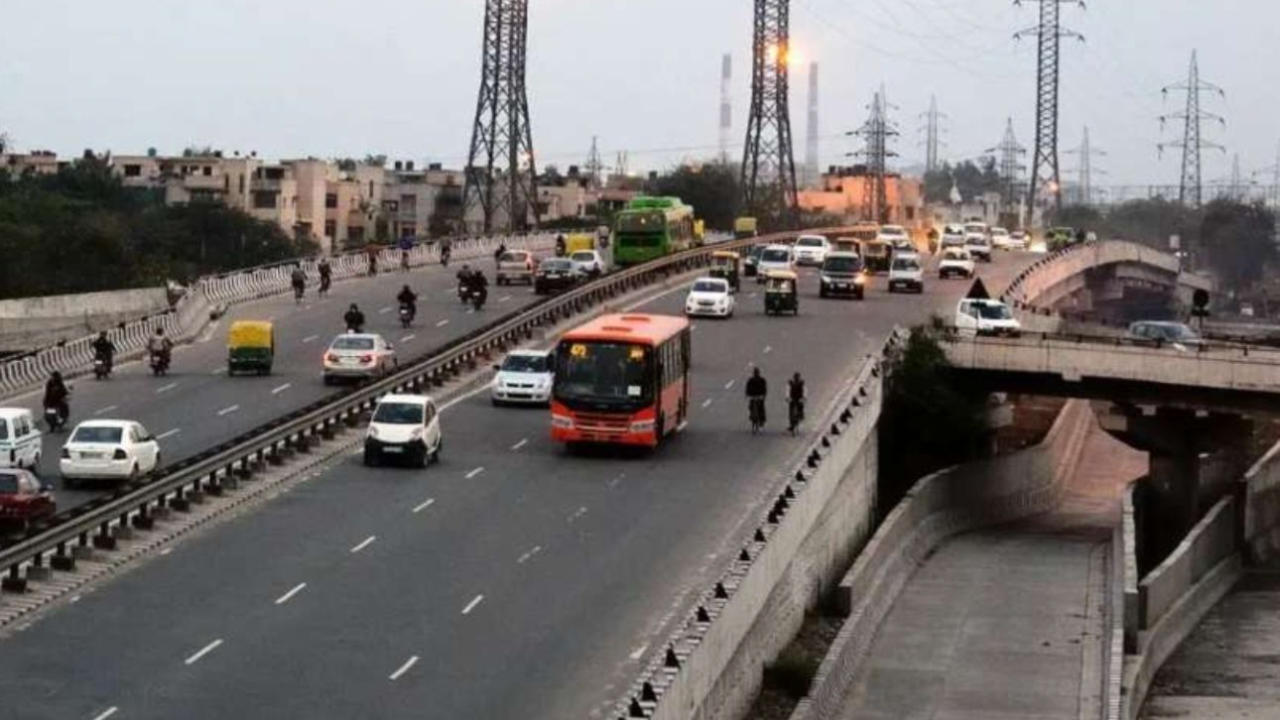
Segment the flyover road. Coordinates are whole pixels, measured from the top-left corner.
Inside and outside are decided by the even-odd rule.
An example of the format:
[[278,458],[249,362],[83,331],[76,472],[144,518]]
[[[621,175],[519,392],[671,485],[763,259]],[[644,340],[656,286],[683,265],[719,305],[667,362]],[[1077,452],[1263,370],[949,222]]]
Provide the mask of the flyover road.
[[[437,266],[335,283],[326,298],[317,298],[312,287],[301,305],[291,296],[275,296],[233,307],[194,343],[176,348],[170,374],[155,378],[143,361],[119,365],[110,379],[101,382],[85,376],[72,381],[72,423],[95,418],[121,418],[139,421],[159,440],[165,464],[196,454],[293,410],[299,409],[338,391],[321,383],[321,355],[334,336],[345,330],[342,317],[350,303],[357,303],[366,315],[366,331],[380,333],[390,341],[400,357],[414,357],[537,299],[528,286],[490,287],[489,300],[479,314],[462,305],[455,295],[457,263],[446,269]],[[274,320],[277,348],[271,376],[226,375],[226,332],[231,322],[241,319]],[[70,490],[62,487],[58,472],[58,453],[68,434],[45,435],[40,474],[58,485],[58,509],[72,508],[109,490],[104,487]],[[401,329],[395,297],[405,283],[419,294],[417,319],[410,329]],[[41,393],[0,400],[0,405],[25,405],[40,414]],[[473,263],[492,279],[492,262]]]
[[[656,453],[619,458],[602,454],[571,456],[549,441],[547,411],[492,408],[483,393],[461,398],[445,410],[443,462],[427,469],[363,468],[356,454],[342,455],[316,476],[241,518],[214,527],[0,641],[4,711],[21,718],[524,718],[602,717],[676,624],[737,544],[778,476],[806,447],[780,429],[783,377],[798,369],[808,379],[812,415],[817,415],[860,359],[880,344],[892,327],[950,310],[969,283],[931,279],[924,296],[890,296],[877,287],[864,302],[818,299],[812,272],[806,274],[799,317],[765,318],[756,285],[744,284],[738,315],[729,321],[698,320],[694,325],[693,414],[688,428]],[[770,425],[760,437],[748,433],[742,386],[751,363],[759,363],[773,381]],[[1005,255],[983,270],[989,284],[1000,285],[1035,256]],[[684,297],[677,290],[640,305],[640,310],[678,313]]]

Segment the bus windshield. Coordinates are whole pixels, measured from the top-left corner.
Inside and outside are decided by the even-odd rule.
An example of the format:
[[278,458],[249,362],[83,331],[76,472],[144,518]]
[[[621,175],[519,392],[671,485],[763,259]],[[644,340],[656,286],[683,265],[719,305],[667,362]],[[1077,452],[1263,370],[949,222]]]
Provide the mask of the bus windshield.
[[619,215],[617,223],[617,230],[621,233],[643,233],[662,232],[666,225],[666,218],[662,212],[648,212],[646,213],[626,213]]
[[607,408],[648,405],[652,400],[650,373],[652,350],[647,346],[627,343],[600,341],[565,341],[557,349],[555,395],[557,399],[569,403],[580,402],[599,405]]

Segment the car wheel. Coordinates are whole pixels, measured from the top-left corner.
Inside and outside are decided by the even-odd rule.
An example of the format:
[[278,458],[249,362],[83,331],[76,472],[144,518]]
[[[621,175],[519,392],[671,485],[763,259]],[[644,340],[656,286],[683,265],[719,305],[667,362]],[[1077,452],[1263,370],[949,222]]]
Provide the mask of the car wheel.
[[367,448],[363,452],[363,465],[367,467],[376,467],[378,458],[375,452]]
[[328,386],[332,385],[332,378],[327,375],[323,375],[322,378],[323,385]]
[[128,480],[132,482],[137,480],[140,474],[139,465],[135,462],[135,463],[132,467]]
[[430,462],[437,465],[440,461],[440,456],[443,444],[443,438],[442,436],[438,438],[435,448],[430,453]]
[[157,452],[153,466],[151,470],[151,475],[154,477],[159,475],[160,469],[162,466],[162,458],[161,454]]
[[430,457],[429,453],[424,445],[422,449],[417,453],[414,459],[414,466],[419,469],[424,469],[427,467]]

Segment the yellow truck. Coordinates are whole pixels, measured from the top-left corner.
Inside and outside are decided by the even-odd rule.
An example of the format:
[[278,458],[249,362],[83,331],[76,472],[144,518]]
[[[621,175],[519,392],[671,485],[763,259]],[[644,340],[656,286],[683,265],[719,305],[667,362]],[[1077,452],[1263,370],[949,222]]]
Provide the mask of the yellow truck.
[[756,217],[739,217],[735,219],[734,228],[734,235],[735,239],[749,238],[758,236],[758,225]]

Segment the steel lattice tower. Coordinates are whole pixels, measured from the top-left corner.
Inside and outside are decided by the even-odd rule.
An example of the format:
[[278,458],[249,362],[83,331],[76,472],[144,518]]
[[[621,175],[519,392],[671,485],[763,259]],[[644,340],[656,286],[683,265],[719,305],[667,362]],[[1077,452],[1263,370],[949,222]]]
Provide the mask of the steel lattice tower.
[[585,166],[585,170],[590,183],[592,187],[602,187],[605,183],[605,178],[603,178],[603,162],[598,147],[598,138],[593,135],[591,146]]
[[1184,120],[1184,138],[1178,142],[1162,143],[1158,146],[1161,151],[1169,147],[1178,147],[1182,149],[1182,167],[1179,194],[1180,203],[1193,207],[1199,207],[1202,201],[1201,150],[1205,148],[1225,150],[1221,145],[1204,140],[1201,134],[1201,121],[1207,119],[1226,123],[1221,116],[1200,109],[1200,92],[1207,91],[1223,96],[1223,91],[1220,87],[1200,80],[1198,68],[1197,52],[1193,49],[1186,83],[1167,86],[1162,91],[1166,96],[1170,90],[1186,91],[1186,103],[1184,112],[1159,117],[1162,124],[1171,119]]
[[889,139],[899,134],[896,128],[887,118],[888,105],[883,87],[874,96],[867,122],[853,133],[865,139],[864,149],[857,154],[865,158],[867,170],[867,181],[864,186],[863,220],[884,224],[890,222],[887,191],[888,158],[897,156],[888,147]]
[[525,80],[528,16],[528,0],[485,0],[481,80],[466,172],[463,210],[479,206],[483,213],[483,228],[486,233],[499,229],[522,230],[537,223],[536,167],[529,118]]
[[924,130],[926,134],[925,144],[926,150],[926,172],[933,172],[939,168],[939,149],[941,145],[940,136],[940,120],[946,118],[946,114],[938,110],[935,96],[931,96],[930,103],[928,111],[920,116],[925,122]]
[[741,182],[745,209],[755,213],[775,211],[786,221],[793,217],[797,206],[797,189],[789,108],[789,0],[754,0],[753,58],[751,102],[741,170]]
[[1022,173],[1027,167],[1020,162],[1020,157],[1026,154],[1026,148],[1018,143],[1011,118],[1009,118],[1000,144],[993,148],[986,150],[986,154],[997,156],[998,171],[1002,185],[1004,189],[1003,196],[1004,201],[1008,207],[1014,207],[1017,203],[1017,199]]
[[[1015,38],[1033,35],[1037,36],[1038,48],[1035,149],[1033,154],[1028,195],[1028,210],[1032,212],[1037,205],[1041,194],[1047,194],[1055,210],[1061,206],[1061,190],[1058,155],[1059,83],[1060,41],[1062,37],[1075,37],[1083,40],[1083,36],[1061,27],[1059,20],[1061,5],[1067,3],[1085,5],[1081,0],[1037,0],[1039,5],[1039,24],[1015,34]],[[1014,0],[1015,5],[1021,5],[1024,0]]]
[[1089,130],[1086,125],[1083,129],[1082,141],[1080,146],[1066,151],[1067,154],[1079,156],[1079,165],[1077,169],[1078,177],[1078,184],[1079,204],[1088,205],[1092,204],[1093,195],[1091,179],[1094,173],[1107,174],[1103,170],[1094,170],[1092,166],[1092,157],[1097,156],[1104,156],[1108,153],[1102,150],[1091,146]]

